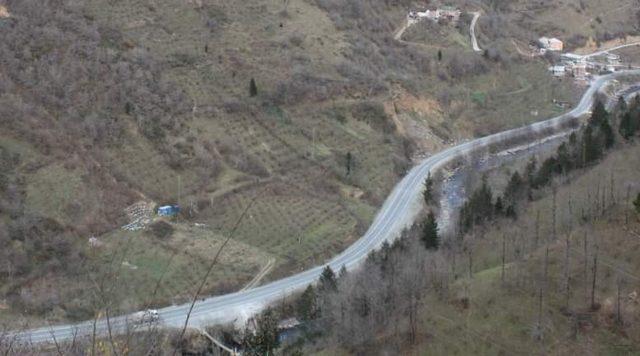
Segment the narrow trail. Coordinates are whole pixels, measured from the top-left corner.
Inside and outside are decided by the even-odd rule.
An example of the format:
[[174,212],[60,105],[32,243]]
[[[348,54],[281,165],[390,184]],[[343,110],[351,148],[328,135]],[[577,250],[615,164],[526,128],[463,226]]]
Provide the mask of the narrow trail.
[[259,285],[260,281],[272,270],[275,265],[275,259],[271,258],[267,263],[250,282],[241,289],[240,291],[244,291],[255,287],[255,286]]
[[481,52],[482,50],[478,45],[475,29],[478,20],[482,13],[478,12],[472,12],[473,16],[470,27],[470,35],[472,43],[472,47],[475,52]]
[[410,26],[407,20],[406,19],[400,29],[398,29],[394,35],[394,39],[397,41],[402,42],[406,42],[402,40],[402,37],[404,33],[409,27]]
[[[480,12],[470,12],[473,16],[472,20],[470,24],[469,32],[471,41],[472,49],[476,52],[482,52],[482,49],[479,47],[475,30],[477,23],[478,19],[480,18],[481,14]],[[406,19],[401,27],[395,32],[394,37],[395,40],[404,43],[410,43],[403,40],[402,37],[408,28],[412,26]]]

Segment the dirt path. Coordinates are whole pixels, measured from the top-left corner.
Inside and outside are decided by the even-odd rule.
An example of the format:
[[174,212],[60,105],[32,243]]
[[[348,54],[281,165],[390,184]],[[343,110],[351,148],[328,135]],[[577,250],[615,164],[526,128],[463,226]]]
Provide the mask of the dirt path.
[[481,52],[482,50],[478,45],[475,29],[477,22],[482,13],[478,12],[471,12],[472,15],[473,13],[473,18],[470,25],[470,34],[472,45],[473,50],[476,52]]
[[401,42],[406,42],[402,40],[402,37],[404,33],[409,27],[410,26],[407,20],[406,19],[400,29],[396,31],[396,32],[394,35],[394,39]]
[[263,278],[272,270],[275,265],[275,259],[271,258],[267,263],[257,275],[246,285],[240,290],[242,291],[247,290],[252,288],[258,285]]
[[[475,29],[478,20],[481,15],[481,12],[469,12],[474,16],[471,22],[469,31],[472,47],[475,52],[482,52],[482,50],[479,46],[477,40]],[[394,39],[400,42],[409,43],[403,40],[402,41],[402,36],[411,25],[406,19],[401,27],[396,31],[394,35]]]

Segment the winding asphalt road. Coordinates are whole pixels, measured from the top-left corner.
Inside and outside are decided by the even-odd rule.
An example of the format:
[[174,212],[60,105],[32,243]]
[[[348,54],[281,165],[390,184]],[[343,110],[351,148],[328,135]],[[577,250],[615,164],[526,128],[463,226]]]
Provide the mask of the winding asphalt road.
[[[344,251],[327,263],[332,269],[337,271],[343,266],[350,270],[355,268],[362,263],[370,252],[378,248],[386,241],[391,241],[399,236],[402,230],[413,222],[419,212],[423,182],[428,173],[441,168],[454,159],[479,152],[493,144],[502,143],[515,138],[528,138],[532,141],[540,137],[535,132],[561,131],[564,124],[576,121],[593,107],[594,94],[612,79],[630,75],[640,75],[640,70],[620,72],[595,78],[577,106],[569,112],[551,119],[466,142],[440,152],[426,159],[412,169],[408,173],[395,187],[378,213],[365,235]],[[300,290],[317,281],[324,266],[319,266],[298,274],[251,289],[205,299],[196,303],[189,322],[189,327],[200,327],[243,320],[257,313],[267,305]],[[94,327],[93,320],[77,324],[46,327],[11,333],[20,342],[42,343],[67,340],[92,334]],[[166,327],[178,328],[183,326],[189,309],[189,303],[159,309],[161,324]],[[124,332],[127,327],[127,315],[110,319],[111,331],[115,334]],[[106,320],[100,319],[95,324],[96,335],[107,335],[109,326]]]

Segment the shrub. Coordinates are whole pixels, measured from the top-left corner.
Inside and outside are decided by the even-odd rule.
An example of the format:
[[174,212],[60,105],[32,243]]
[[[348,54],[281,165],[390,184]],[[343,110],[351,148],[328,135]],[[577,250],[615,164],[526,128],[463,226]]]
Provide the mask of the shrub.
[[150,225],[150,230],[153,235],[157,238],[161,239],[165,239],[170,237],[173,235],[174,229],[172,225],[165,221],[161,220]]
[[379,102],[369,101],[365,101],[354,105],[351,111],[354,118],[365,122],[374,128],[381,129],[385,133],[392,133],[395,129],[395,125],[384,110],[384,106]]
[[447,65],[449,75],[452,79],[459,80],[469,76],[472,76],[482,74],[486,72],[488,68],[487,67],[483,60],[475,56],[464,56],[456,54],[451,57],[451,59]]

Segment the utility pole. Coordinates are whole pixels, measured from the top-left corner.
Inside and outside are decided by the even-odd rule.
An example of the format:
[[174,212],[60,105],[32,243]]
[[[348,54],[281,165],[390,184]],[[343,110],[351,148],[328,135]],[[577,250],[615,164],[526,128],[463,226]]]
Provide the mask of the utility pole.
[[592,283],[591,298],[591,308],[595,310],[595,293],[597,278],[597,272],[598,256],[599,246],[596,240],[595,249],[593,263],[592,271],[593,273]]
[[503,286],[504,286],[505,278],[505,265],[506,245],[506,238],[505,233],[503,233],[502,250],[502,261],[501,280]]
[[622,325],[621,308],[621,290],[622,276],[618,274],[617,283],[617,291],[616,320],[618,324],[618,325]]
[[[178,196],[177,203],[179,208],[181,209],[181,177],[182,176],[178,175]],[[179,216],[179,214],[176,215],[176,221]]]
[[[630,196],[631,192],[631,186],[629,185],[627,185],[626,201],[628,205],[632,205]],[[629,222],[629,208],[628,206],[624,208],[625,214],[625,227],[628,228]]]
[[178,175],[178,193],[177,202],[179,206],[181,203],[181,177],[182,176]]
[[315,158],[315,139],[316,141],[315,135],[316,129],[314,128],[316,127],[312,128],[312,152],[311,157],[312,155],[312,160],[316,159]]
[[537,210],[536,216],[535,227],[535,234],[534,245],[534,249],[537,249],[539,241],[540,233],[540,210]]

